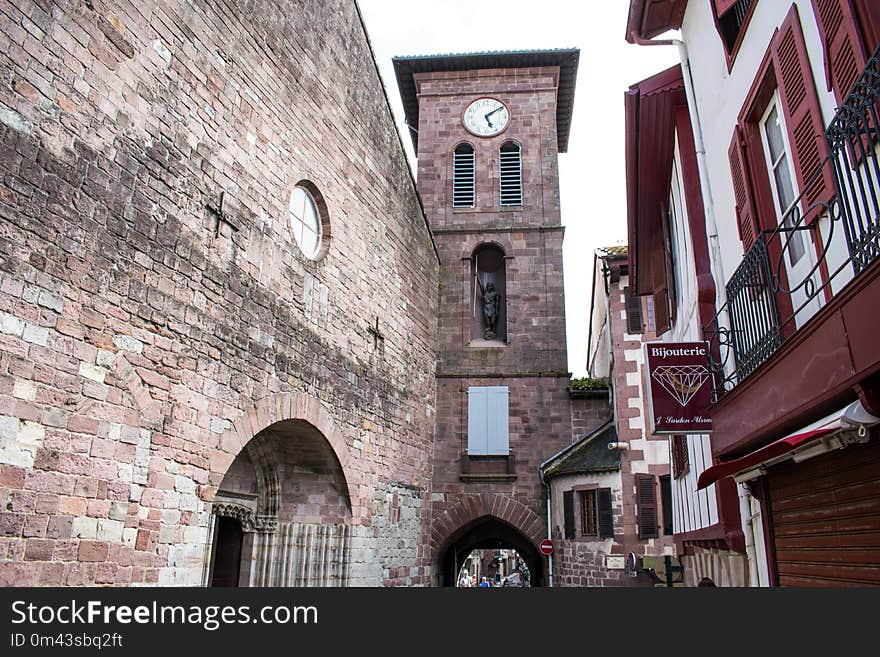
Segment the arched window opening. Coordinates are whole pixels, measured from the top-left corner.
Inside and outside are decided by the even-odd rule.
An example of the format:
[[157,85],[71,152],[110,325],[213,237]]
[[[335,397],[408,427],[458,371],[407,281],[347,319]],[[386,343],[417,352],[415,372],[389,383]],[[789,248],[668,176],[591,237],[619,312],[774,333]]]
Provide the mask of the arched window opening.
[[507,321],[506,310],[506,263],[503,251],[495,245],[487,244],[478,248],[474,253],[472,260],[472,280],[473,312],[471,339],[506,342],[507,338],[506,325]]
[[520,146],[514,142],[507,142],[500,148],[500,206],[522,206],[522,163]]
[[473,146],[463,142],[454,150],[453,169],[453,208],[465,208],[474,207],[475,203],[475,154]]

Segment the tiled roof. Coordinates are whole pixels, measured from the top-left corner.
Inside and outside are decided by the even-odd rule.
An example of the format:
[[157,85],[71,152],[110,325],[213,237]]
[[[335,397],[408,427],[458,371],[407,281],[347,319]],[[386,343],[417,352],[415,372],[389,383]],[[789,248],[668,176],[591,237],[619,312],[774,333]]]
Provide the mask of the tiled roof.
[[550,464],[544,472],[545,477],[556,476],[563,474],[609,471],[618,470],[621,466],[620,454],[618,450],[608,448],[609,443],[618,441],[618,436],[614,422],[608,422],[591,434],[584,437],[567,451],[562,453],[556,461]]

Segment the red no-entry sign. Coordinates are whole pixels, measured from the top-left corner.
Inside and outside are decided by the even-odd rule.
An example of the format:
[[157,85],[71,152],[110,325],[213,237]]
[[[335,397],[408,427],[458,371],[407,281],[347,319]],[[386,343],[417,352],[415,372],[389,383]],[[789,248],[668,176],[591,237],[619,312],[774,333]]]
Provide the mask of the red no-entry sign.
[[539,545],[539,549],[542,555],[548,556],[552,553],[553,549],[553,544],[552,540],[548,539],[544,539]]

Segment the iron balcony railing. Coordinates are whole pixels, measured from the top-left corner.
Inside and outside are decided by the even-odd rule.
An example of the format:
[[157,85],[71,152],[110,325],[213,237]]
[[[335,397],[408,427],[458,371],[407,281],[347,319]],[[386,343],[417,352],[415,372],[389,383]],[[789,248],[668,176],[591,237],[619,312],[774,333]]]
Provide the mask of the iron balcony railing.
[[816,179],[830,170],[837,194],[829,201],[806,205],[803,192],[775,228],[761,233],[725,286],[727,301],[702,331],[709,344],[715,401],[746,378],[764,362],[846,284],[880,256],[880,108],[880,52],[878,48],[826,130],[829,155],[807,180],[804,189],[809,190]]

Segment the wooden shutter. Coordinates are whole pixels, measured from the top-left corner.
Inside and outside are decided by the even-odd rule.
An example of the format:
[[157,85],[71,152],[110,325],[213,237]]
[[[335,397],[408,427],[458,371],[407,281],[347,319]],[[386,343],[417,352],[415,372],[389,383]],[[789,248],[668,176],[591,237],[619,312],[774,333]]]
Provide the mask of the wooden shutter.
[[488,454],[488,387],[468,387],[468,455],[483,455]]
[[799,189],[803,194],[804,209],[816,202],[830,201],[835,192],[829,166],[824,166],[821,174],[815,178],[807,189],[807,182],[822,163],[827,154],[824,126],[796,5],[793,5],[771,44],[771,53],[792,153],[792,158]]
[[851,0],[812,0],[815,15],[824,52],[824,65],[827,91],[833,89],[838,105],[842,104],[859,74],[866,64],[866,55],[860,35],[855,13]]
[[854,5],[861,27],[863,39],[864,51],[867,57],[871,57],[877,50],[880,45],[880,4],[875,0],[855,0]]
[[563,496],[564,534],[566,539],[575,539],[575,518],[574,495],[574,491],[564,491]]
[[661,499],[663,519],[663,531],[664,535],[670,536],[674,534],[673,525],[673,512],[672,503],[671,480],[670,475],[663,475],[659,477],[661,494]]
[[687,441],[686,436],[682,435],[674,435],[671,437],[672,449],[673,475],[676,479],[689,471],[689,459]]
[[509,431],[508,402],[509,390],[507,386],[486,387],[488,395],[487,453],[494,455],[509,455]]
[[612,494],[610,488],[601,488],[597,490],[598,524],[598,533],[600,538],[613,538],[614,532],[612,506]]
[[733,136],[728,151],[734,195],[736,220],[740,239],[743,245],[743,253],[747,252],[755,242],[759,233],[757,218],[754,205],[750,171],[747,165],[742,128],[738,125],[734,129]]
[[627,323],[627,332],[630,334],[642,334],[643,328],[641,298],[633,295],[630,287],[626,286],[624,289]]
[[653,295],[654,301],[654,308],[656,331],[658,336],[663,334],[671,328],[671,324],[669,310],[668,290],[664,289]]
[[508,386],[473,386],[468,388],[468,455],[509,455],[509,447]]
[[658,511],[657,507],[654,476],[645,474],[636,474],[635,477],[638,514],[639,539],[658,538]]
[[713,0],[715,8],[716,17],[720,17],[727,13],[739,0]]

